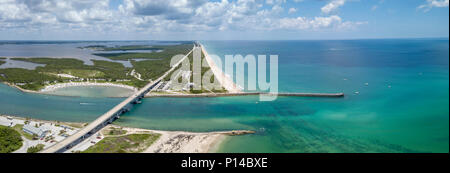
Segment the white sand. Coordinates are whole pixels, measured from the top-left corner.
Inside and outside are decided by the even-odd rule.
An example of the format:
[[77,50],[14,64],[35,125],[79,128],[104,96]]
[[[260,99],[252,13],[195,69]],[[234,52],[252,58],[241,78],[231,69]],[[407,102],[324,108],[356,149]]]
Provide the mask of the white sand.
[[[124,127],[119,126],[115,125],[109,125],[103,129],[109,129],[109,127],[121,128],[127,131],[127,133],[122,135],[135,134],[150,133],[154,133],[161,134],[160,138],[155,141],[150,147],[143,151],[143,153],[202,153],[213,152],[217,149],[221,142],[223,142],[227,135],[231,133],[231,131],[217,132],[211,132],[201,133],[178,131],[168,131],[152,130],[136,128]],[[103,133],[101,136],[105,136]],[[117,136],[122,136],[121,134]]]
[[208,133],[202,133],[180,132],[158,131],[153,131],[162,135],[160,137],[157,141],[144,151],[144,153],[204,153],[213,152],[227,136],[224,134],[216,133],[212,132]]
[[127,85],[122,84],[108,83],[103,83],[85,82],[70,82],[68,83],[60,83],[52,85],[44,86],[46,87],[42,89],[38,92],[46,92],[53,91],[57,89],[68,87],[79,86],[104,86],[109,87],[111,86],[116,87],[120,87],[132,90],[135,92],[139,91],[138,90],[137,88]]
[[60,77],[71,78],[78,78],[75,76],[73,76],[69,74],[55,74]]
[[[145,133],[156,133],[161,134],[160,138],[148,148],[142,152],[145,153],[202,153],[215,152],[222,142],[230,135],[238,135],[237,133],[245,134],[254,132],[250,131],[232,131],[206,132],[202,133],[178,131],[168,131],[152,130],[136,128],[124,127],[111,124],[102,129],[107,129],[110,127],[121,128],[127,131],[127,133],[123,135]],[[55,142],[45,142],[41,140],[32,141],[24,138],[24,145],[14,153],[25,153],[27,148],[39,144],[44,144],[46,149],[58,142],[62,141],[65,137],[58,135],[59,131],[65,128],[61,127],[56,127],[55,124],[63,124],[67,126],[69,124],[76,124],[80,125],[84,123],[76,123],[49,121],[30,119],[30,124],[42,123],[45,125],[51,126],[52,131],[51,135],[55,136]],[[103,130],[101,130],[89,138],[70,149],[65,153],[71,153],[74,151],[83,151],[98,142],[106,136],[102,134]],[[24,124],[25,118],[4,115],[0,115],[0,125],[8,126],[12,123],[12,127],[16,124]],[[68,134],[72,135],[80,129],[74,127],[73,130],[66,129]],[[8,116],[11,120],[7,120]]]
[[216,78],[223,87],[227,90],[232,93],[237,93],[241,92],[241,89],[231,80],[229,76],[224,73],[215,63],[209,56],[205,49],[204,50],[203,45],[201,45],[201,47],[202,51],[205,56],[205,58],[209,65]]

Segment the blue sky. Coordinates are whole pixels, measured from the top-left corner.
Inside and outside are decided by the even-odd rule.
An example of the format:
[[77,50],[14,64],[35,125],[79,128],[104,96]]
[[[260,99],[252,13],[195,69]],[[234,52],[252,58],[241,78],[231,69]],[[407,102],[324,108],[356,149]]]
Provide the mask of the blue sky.
[[353,39],[376,38],[417,38],[440,37],[448,38],[449,32],[449,0],[208,0],[63,0],[0,0],[0,40],[219,40],[234,40],[243,39],[248,40],[273,39],[277,40],[292,39]]

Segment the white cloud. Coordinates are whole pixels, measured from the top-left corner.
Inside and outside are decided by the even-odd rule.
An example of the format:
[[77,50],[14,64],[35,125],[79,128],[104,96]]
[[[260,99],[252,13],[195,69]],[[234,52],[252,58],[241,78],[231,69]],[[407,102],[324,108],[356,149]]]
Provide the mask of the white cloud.
[[333,16],[325,17],[317,17],[310,19],[304,17],[290,18],[284,18],[279,20],[277,26],[276,24],[277,29],[299,30],[315,30],[327,28],[340,29],[353,29],[357,26],[363,24],[367,24],[367,22],[347,22],[349,21],[343,22],[343,21],[340,16],[335,15],[331,15]]
[[330,2],[321,8],[322,13],[327,14],[329,14],[335,12],[339,7],[344,5],[346,0],[331,0]]
[[286,2],[286,0],[266,0],[266,3],[270,5],[281,4]]
[[426,3],[426,4],[421,5],[416,8],[421,9],[422,9],[426,12],[430,10],[434,7],[448,7],[449,5],[449,0],[427,0]]
[[85,0],[81,1],[73,0],[69,1],[49,0],[37,0],[33,1],[19,0],[16,1],[12,0],[4,0],[0,2],[0,23],[6,23],[13,24],[18,27],[20,26],[25,27],[36,25],[42,27],[39,25],[45,25],[48,27],[60,27],[65,24],[72,26],[76,26],[73,24],[79,24],[78,27],[85,27],[95,23],[97,24],[108,23],[113,17],[113,12],[109,9],[108,0]]
[[[172,32],[204,32],[222,30],[250,31],[255,30],[267,31],[274,30],[306,30],[339,29],[353,28],[365,22],[346,21],[336,15],[308,18],[300,16],[296,17],[282,17],[286,0],[222,0],[218,1],[194,0],[126,0],[115,9],[109,7],[109,0],[36,0],[32,1],[24,0],[0,0],[0,23],[2,29],[19,27],[44,31],[51,30],[73,32],[74,30],[95,31],[107,34],[111,32],[143,32],[147,33]],[[320,9],[326,14],[330,13],[343,4],[335,0]],[[297,8],[288,8],[288,14],[295,14]]]
[[290,14],[297,12],[297,9],[295,8],[290,8],[288,12]]
[[204,0],[189,0],[191,1],[183,0],[150,0],[152,1],[146,0],[125,0],[124,2],[125,10],[132,13],[136,15],[149,16],[161,16],[167,19],[180,19],[192,16],[194,13],[197,7],[202,5],[207,2]]

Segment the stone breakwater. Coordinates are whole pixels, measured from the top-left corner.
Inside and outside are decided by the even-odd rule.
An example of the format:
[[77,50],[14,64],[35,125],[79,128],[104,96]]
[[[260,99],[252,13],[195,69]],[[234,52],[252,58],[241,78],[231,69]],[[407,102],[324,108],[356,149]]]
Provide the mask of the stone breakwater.
[[119,87],[129,89],[134,91],[134,92],[138,91],[138,89],[134,87],[128,85],[109,83],[101,83],[83,82],[72,82],[70,83],[60,83],[52,85],[45,86],[43,89],[39,90],[39,92],[48,92],[53,91],[57,89],[68,87],[81,86],[97,86],[114,87]]
[[261,95],[283,96],[304,97],[343,97],[345,93],[275,93],[255,92],[241,92],[237,93],[215,93],[195,94],[149,94],[145,96],[148,97],[216,97],[235,96],[240,96]]

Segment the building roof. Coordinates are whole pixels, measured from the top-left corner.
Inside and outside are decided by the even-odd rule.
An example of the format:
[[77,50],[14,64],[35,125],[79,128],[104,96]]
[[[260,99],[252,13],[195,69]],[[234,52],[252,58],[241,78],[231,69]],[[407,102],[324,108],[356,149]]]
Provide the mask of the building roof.
[[23,130],[27,132],[29,132],[35,134],[39,136],[42,136],[47,130],[39,128],[37,128],[31,125],[27,124],[26,123],[23,127]]

